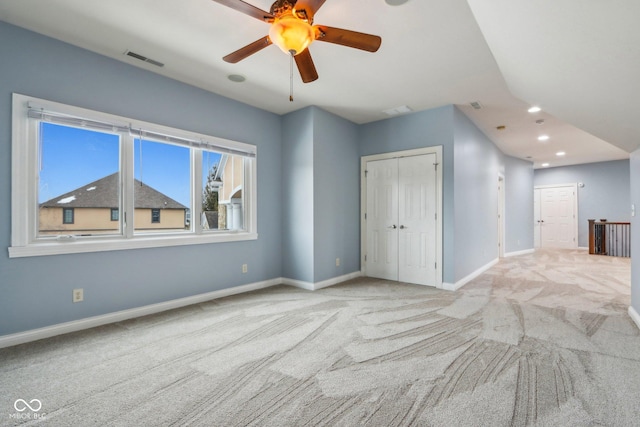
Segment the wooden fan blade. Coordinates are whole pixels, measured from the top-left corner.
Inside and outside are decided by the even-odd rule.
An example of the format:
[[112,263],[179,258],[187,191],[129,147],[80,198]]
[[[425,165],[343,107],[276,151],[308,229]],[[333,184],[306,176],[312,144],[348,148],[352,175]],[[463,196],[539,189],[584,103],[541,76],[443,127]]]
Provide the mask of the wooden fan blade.
[[262,21],[268,22],[272,22],[275,17],[269,12],[267,12],[256,7],[241,0],[212,0],[215,2],[231,8],[245,14],[253,17]]
[[266,36],[246,46],[241,48],[234,52],[223,57],[223,60],[230,63],[236,63],[259,51],[272,44],[271,39],[267,36]]
[[315,14],[325,2],[327,0],[298,0],[295,5],[294,9],[298,12],[305,10],[307,17],[308,21],[312,21]]
[[349,47],[363,50],[371,52],[376,52],[379,48],[381,44],[381,37],[349,30],[317,25],[319,26],[314,26],[317,32],[316,40],[337,44]]
[[308,48],[299,54],[294,56],[294,58],[301,76],[303,82],[308,83],[314,81],[318,79],[318,75],[314,64]]

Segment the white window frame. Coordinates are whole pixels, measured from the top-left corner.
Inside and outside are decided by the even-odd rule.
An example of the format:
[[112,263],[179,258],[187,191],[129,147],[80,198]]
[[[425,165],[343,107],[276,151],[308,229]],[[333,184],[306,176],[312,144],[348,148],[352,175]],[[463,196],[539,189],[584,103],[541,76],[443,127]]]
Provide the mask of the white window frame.
[[[9,258],[134,249],[253,240],[258,239],[257,226],[257,147],[253,145],[95,111],[13,93],[12,148],[11,245],[8,249]],[[126,224],[123,235],[85,237],[62,235],[55,239],[37,239],[38,213],[37,189],[38,183],[38,146],[36,121],[28,118],[27,113],[30,107],[36,106],[44,110],[107,123],[124,124],[134,131],[129,137],[131,145],[137,129],[160,135],[168,135],[191,142],[192,182],[191,218],[202,218],[202,150],[216,151],[222,147],[231,151],[247,153],[243,188],[244,230],[204,230],[199,220],[191,224],[191,231],[174,233],[143,235],[133,234],[133,219]],[[120,168],[125,194],[119,214],[124,226],[125,219],[133,218],[133,150],[123,150]]]

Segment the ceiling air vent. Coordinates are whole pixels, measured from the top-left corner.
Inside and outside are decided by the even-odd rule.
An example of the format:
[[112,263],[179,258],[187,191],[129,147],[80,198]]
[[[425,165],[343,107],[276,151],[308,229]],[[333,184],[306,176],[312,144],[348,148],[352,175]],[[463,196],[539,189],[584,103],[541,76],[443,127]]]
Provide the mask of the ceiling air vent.
[[476,101],[472,102],[470,104],[471,107],[477,110],[481,109],[482,107],[480,103]]
[[163,67],[165,65],[162,63],[146,57],[144,56],[128,50],[125,53],[125,55],[129,56],[134,58],[148,63],[159,67]]
[[385,110],[382,112],[390,116],[394,116],[396,115],[408,113],[414,111],[409,107],[405,105],[401,106]]

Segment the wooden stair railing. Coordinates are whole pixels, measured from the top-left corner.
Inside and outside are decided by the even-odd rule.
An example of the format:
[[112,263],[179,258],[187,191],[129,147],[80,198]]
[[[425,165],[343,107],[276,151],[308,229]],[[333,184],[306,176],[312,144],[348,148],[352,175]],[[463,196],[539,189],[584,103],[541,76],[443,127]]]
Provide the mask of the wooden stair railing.
[[589,254],[595,254],[624,257],[630,257],[630,222],[617,222],[597,221],[593,219],[589,219]]

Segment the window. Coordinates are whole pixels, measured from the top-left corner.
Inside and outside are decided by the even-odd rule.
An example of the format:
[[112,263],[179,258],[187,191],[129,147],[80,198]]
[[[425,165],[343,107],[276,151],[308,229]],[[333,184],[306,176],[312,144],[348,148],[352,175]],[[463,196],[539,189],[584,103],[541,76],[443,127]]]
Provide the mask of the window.
[[74,222],[74,209],[72,208],[63,208],[63,224],[73,224]]
[[160,223],[160,209],[154,208],[155,209],[151,209],[151,223]]
[[191,132],[14,94],[13,99],[12,171],[12,239],[9,255],[14,257],[220,242],[256,239],[256,146]]

